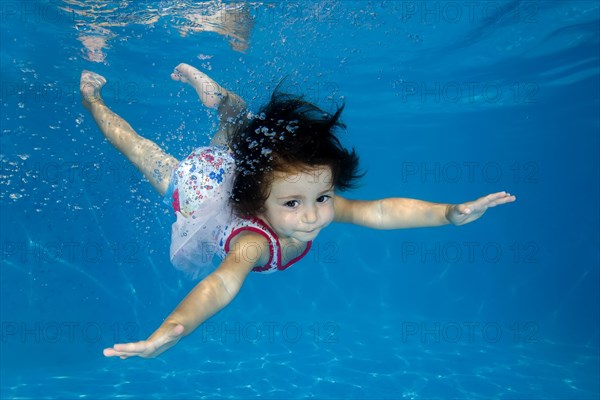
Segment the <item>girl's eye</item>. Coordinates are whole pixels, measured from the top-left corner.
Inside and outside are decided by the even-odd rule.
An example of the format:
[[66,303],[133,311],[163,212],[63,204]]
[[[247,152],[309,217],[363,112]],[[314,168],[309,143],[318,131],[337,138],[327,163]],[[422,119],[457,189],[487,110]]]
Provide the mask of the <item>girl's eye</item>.
[[293,208],[297,207],[299,204],[300,203],[296,200],[292,200],[285,203],[284,206],[288,207]]
[[327,201],[332,197],[328,195],[324,195],[317,198],[317,202],[322,203],[326,202]]

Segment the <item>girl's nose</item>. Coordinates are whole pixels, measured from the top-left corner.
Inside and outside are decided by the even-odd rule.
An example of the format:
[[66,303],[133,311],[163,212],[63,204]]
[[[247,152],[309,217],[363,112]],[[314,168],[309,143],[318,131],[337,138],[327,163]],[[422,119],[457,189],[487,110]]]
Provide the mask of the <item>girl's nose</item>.
[[303,215],[303,219],[305,223],[310,224],[317,222],[318,218],[318,212],[316,208],[317,207],[307,207]]

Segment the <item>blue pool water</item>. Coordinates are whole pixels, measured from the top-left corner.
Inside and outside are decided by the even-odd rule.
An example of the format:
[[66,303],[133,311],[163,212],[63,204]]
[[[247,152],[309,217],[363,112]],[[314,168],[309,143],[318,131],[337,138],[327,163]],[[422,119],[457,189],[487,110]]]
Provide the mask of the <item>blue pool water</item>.
[[[0,398],[248,398],[429,399],[434,398],[595,399],[599,394],[599,8],[594,1],[500,1],[478,2],[414,1],[347,1],[235,3],[201,2],[0,1],[1,35],[1,305]],[[216,116],[202,107],[193,91],[168,77],[178,62],[191,63],[243,96],[255,110],[284,77],[283,88],[306,96],[328,110],[345,101],[343,143],[355,147],[367,172],[360,187],[346,195],[352,198],[409,197],[456,204],[501,189],[518,195],[517,203],[491,210],[480,220],[467,226],[380,232],[336,224],[322,232],[308,258],[284,273],[251,276],[232,304],[158,359],[104,359],[102,349],[116,342],[145,339],[195,284],[170,267],[168,253],[172,215],[149,185],[103,138],[78,98],[78,77],[84,68],[103,74],[109,81],[103,92],[107,104],[135,128],[179,158],[206,141],[215,128]]]

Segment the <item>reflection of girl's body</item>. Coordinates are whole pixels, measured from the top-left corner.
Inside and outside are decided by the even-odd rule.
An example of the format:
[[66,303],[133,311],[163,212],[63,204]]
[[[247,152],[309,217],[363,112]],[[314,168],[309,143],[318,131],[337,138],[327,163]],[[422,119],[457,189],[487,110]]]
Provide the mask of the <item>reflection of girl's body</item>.
[[152,25],[162,18],[169,18],[182,37],[191,33],[208,32],[214,32],[227,38],[231,46],[235,51],[242,52],[246,51],[249,45],[248,41],[254,21],[245,3],[213,3],[185,4],[153,10],[135,10],[130,13],[128,9],[136,6],[135,2],[120,2],[120,8],[106,9],[106,2],[102,1],[82,3],[74,0],[64,0],[68,5],[62,9],[81,18],[76,23],[76,28],[79,32],[78,39],[84,46],[83,56],[86,60],[94,62],[106,62],[106,50],[109,46],[110,41],[118,36],[109,28],[114,27],[121,27],[129,25]]

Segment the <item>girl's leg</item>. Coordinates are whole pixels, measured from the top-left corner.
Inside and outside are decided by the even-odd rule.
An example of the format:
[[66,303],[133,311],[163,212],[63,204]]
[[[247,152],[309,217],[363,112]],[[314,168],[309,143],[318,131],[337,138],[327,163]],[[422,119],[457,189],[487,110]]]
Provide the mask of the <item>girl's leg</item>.
[[127,122],[107,107],[101,97],[101,88],[106,84],[106,79],[100,75],[89,71],[83,71],[80,82],[80,89],[84,105],[90,112],[101,131],[111,144],[127,157],[143,174],[160,194],[164,195],[168,187],[171,174],[178,164],[178,160],[166,153],[155,143],[138,135]]
[[175,80],[190,84],[196,91],[200,99],[205,106],[211,108],[217,108],[219,119],[219,129],[215,134],[211,141],[211,145],[227,145],[229,137],[239,119],[243,114],[246,109],[246,104],[238,95],[225,89],[205,74],[190,65],[182,63],[177,66],[171,76]]

